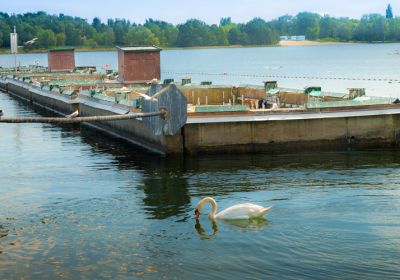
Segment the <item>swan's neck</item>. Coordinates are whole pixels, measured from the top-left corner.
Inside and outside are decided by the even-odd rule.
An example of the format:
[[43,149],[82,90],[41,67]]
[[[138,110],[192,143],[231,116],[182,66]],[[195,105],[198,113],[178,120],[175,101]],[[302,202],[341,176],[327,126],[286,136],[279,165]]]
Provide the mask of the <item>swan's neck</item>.
[[215,215],[217,214],[217,205],[216,201],[212,198],[208,197],[204,199],[202,204],[210,203],[212,208],[210,214],[209,213],[209,218],[213,220],[215,219]]

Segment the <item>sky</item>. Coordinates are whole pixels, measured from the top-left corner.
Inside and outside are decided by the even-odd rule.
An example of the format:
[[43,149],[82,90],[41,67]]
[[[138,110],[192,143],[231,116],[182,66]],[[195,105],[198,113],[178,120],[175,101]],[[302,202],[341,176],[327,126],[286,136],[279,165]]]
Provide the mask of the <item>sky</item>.
[[[315,12],[323,15],[327,14],[336,17],[347,17],[359,19],[363,14],[376,13],[385,14],[386,7],[391,1],[375,0],[252,0],[128,0],[11,0],[0,0],[0,11],[15,14],[29,12],[45,11],[50,14],[57,14],[62,13],[66,15],[76,16],[84,18],[91,22],[96,15],[104,22],[109,18],[124,18],[136,23],[144,23],[146,19],[151,18],[165,21],[176,24],[182,23],[191,18],[199,19],[209,24],[219,23],[220,17],[231,17],[233,22],[244,23],[255,17],[260,17],[268,21],[287,14],[294,15],[303,11]],[[400,15],[400,2],[396,0],[391,3],[394,15]]]

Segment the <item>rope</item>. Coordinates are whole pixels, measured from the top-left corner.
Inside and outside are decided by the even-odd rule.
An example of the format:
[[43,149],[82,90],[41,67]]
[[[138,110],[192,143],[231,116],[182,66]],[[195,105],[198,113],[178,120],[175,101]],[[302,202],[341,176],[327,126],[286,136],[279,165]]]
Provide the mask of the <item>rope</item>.
[[303,76],[269,75],[246,74],[230,73],[217,73],[195,72],[181,72],[161,71],[165,74],[180,75],[189,75],[212,76],[222,76],[241,77],[264,78],[269,78],[292,79],[306,79],[329,80],[338,80],[361,81],[368,81],[389,82],[400,82],[400,79],[382,78],[358,78],[352,77],[354,78],[346,77],[321,77],[307,76]]
[[0,118],[0,123],[76,123],[85,122],[106,121],[110,121],[123,120],[134,119],[138,118],[159,116],[165,118],[167,112],[163,108],[159,112],[141,113],[121,115],[111,115],[99,116],[77,117],[32,117],[10,118]]

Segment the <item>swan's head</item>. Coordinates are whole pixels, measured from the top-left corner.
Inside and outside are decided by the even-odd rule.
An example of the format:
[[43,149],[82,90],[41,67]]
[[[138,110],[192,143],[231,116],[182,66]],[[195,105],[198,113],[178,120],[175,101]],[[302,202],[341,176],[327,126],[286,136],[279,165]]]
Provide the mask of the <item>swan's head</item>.
[[215,201],[214,199],[210,197],[205,197],[207,198],[204,198],[198,202],[197,206],[195,208],[195,213],[196,219],[199,219],[201,212],[202,209],[204,208],[205,204],[210,203],[215,203]]
[[196,207],[195,212],[195,216],[196,220],[199,220],[200,216],[200,212]]
[[203,200],[200,200],[195,208],[195,216],[197,220],[199,219],[201,212],[199,212],[203,209],[206,202],[205,199],[201,199]]
[[200,216],[201,212],[200,212],[204,207],[204,202],[203,204],[201,200],[195,208],[195,216],[197,220],[201,217]]

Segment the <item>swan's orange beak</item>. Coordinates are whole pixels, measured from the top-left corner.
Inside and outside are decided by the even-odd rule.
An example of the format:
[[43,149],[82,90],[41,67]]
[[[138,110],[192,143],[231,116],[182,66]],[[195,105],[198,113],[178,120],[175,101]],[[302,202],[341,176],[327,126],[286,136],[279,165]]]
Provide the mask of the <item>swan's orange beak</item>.
[[200,213],[198,209],[196,209],[195,212],[195,216],[196,220],[198,220],[200,216]]

